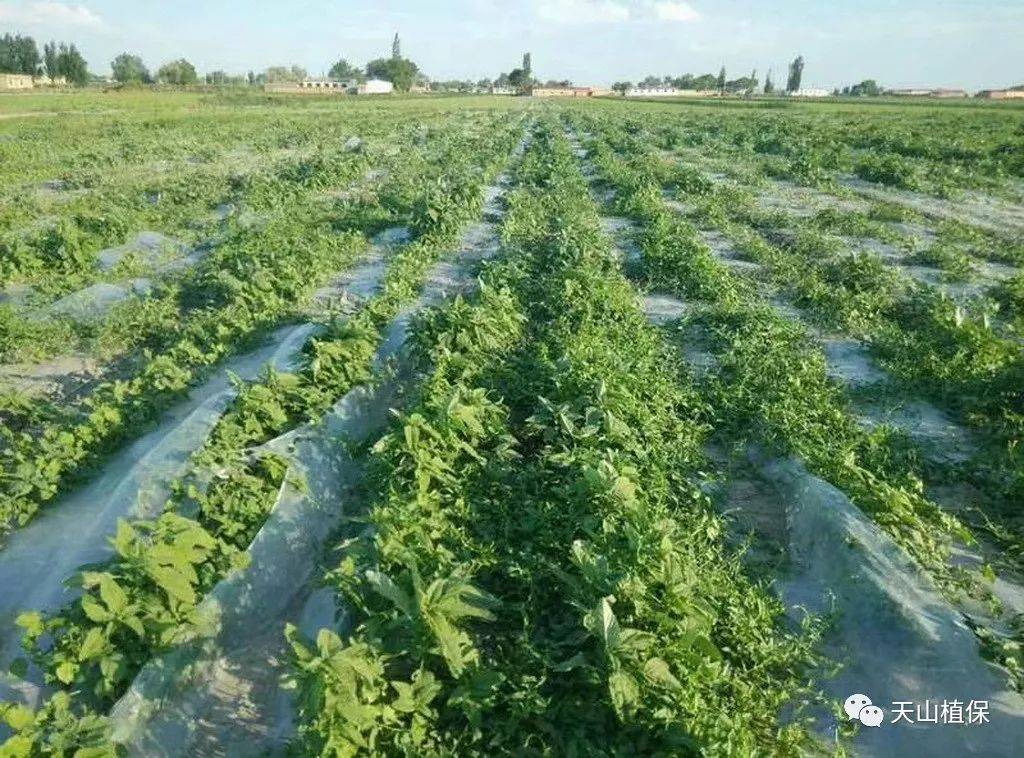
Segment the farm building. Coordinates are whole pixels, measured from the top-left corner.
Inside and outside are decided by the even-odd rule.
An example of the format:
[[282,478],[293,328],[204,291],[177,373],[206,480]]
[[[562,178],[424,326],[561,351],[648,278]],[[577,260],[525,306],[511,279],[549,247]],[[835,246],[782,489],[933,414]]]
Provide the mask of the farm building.
[[32,89],[34,85],[34,79],[31,75],[25,74],[18,74],[0,73],[0,90],[19,90]]
[[524,94],[534,97],[593,97],[599,91],[594,88],[588,87],[530,87]]
[[968,93],[964,90],[960,89],[942,88],[905,88],[901,89],[890,89],[885,92],[889,95],[903,97],[933,97],[944,98],[967,97]]
[[626,90],[625,97],[664,97],[677,96],[684,91],[671,86],[659,86],[655,87],[637,86]]
[[388,81],[372,79],[362,83],[351,80],[310,79],[297,82],[289,82],[269,83],[264,86],[264,91],[278,93],[307,94],[320,94],[324,95],[337,94],[387,94],[393,92],[393,84]]
[[296,82],[275,82],[264,84],[264,90],[268,92],[281,93],[310,94],[344,94],[348,92],[351,86],[349,83],[323,79],[312,79]]
[[507,86],[492,86],[487,89],[488,94],[509,96],[518,94],[516,88]]
[[365,82],[359,84],[356,88],[356,93],[361,95],[372,94],[388,94],[393,92],[394,86],[390,81],[375,79],[370,79]]
[[344,91],[349,88],[349,83],[345,82],[327,79],[314,79],[312,80],[306,80],[298,83],[300,88],[307,89],[333,90]]
[[681,89],[669,86],[663,87],[635,87],[631,88],[625,92],[625,97],[715,97],[721,94],[718,90],[709,90]]
[[827,97],[831,95],[831,91],[824,88],[803,88],[785,93],[791,97],[805,97],[814,98]]
[[984,90],[977,93],[976,97],[987,99],[1024,99],[1024,89],[1005,89],[1003,90]]

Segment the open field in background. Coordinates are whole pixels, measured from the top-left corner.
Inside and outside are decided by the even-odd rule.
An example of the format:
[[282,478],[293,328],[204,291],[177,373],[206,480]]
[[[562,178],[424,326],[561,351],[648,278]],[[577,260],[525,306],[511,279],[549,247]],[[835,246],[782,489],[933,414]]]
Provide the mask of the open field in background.
[[[546,101],[507,97],[335,98],[139,92],[0,97],[0,666],[4,747],[13,755],[216,754],[602,754],[800,755],[845,750],[858,755],[1015,754],[1024,736],[1024,107],[1002,104]],[[891,703],[986,702],[987,724],[893,725]],[[873,729],[845,718],[843,700],[863,691],[886,710],[886,723]]]

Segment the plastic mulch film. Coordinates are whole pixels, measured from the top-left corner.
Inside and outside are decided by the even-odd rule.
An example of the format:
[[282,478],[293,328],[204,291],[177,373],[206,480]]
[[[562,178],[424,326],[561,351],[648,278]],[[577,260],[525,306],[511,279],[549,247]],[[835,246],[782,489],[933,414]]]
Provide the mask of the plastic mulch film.
[[[319,423],[302,427],[260,447],[288,458],[289,471],[273,510],[249,548],[250,565],[221,581],[200,605],[204,626],[193,639],[145,665],[129,690],[111,711],[115,740],[137,755],[261,755],[283,753],[292,732],[291,694],[280,686],[288,665],[284,626],[289,621],[313,637],[320,628],[336,626],[334,593],[321,587],[321,557],[363,475],[361,464],[346,453],[349,444],[367,440],[384,429],[403,382],[391,379],[374,388],[364,385],[349,392]],[[377,354],[378,368],[404,344],[408,315],[396,320]]]
[[[397,378],[371,389],[364,385],[351,391],[317,424],[302,427],[262,446],[290,459],[289,472],[273,511],[250,547],[250,565],[219,583],[201,605],[206,624],[195,638],[144,667],[127,693],[111,710],[115,739],[136,756],[284,754],[294,729],[291,694],[280,686],[289,666],[283,626],[291,621],[312,638],[320,628],[336,628],[334,592],[321,587],[323,550],[363,474],[359,463],[346,455],[347,445],[381,433],[411,378],[399,359]],[[469,229],[459,250],[459,264],[441,260],[426,277],[423,292],[416,304],[394,319],[377,352],[375,363],[379,374],[402,352],[411,317],[425,306],[435,305],[445,296],[464,291],[472,285],[472,263],[495,255],[498,248],[493,225],[485,222]],[[486,210],[500,211],[495,193]]]
[[[90,483],[47,507],[29,524],[13,533],[0,551],[0,653],[0,668],[20,654],[21,630],[14,626],[14,618],[24,610],[48,611],[61,606],[75,597],[62,583],[83,564],[103,560],[112,554],[109,541],[120,518],[150,518],[160,513],[170,493],[170,484],[186,472],[191,454],[199,449],[237,392],[230,375],[251,381],[268,362],[280,371],[292,369],[303,346],[319,327],[309,323],[278,329],[261,348],[226,362],[207,382],[191,391],[188,399],[171,409],[158,427],[114,455]],[[378,288],[385,272],[379,256],[371,249],[369,261],[340,276],[340,287],[366,297]],[[35,703],[40,693],[37,683],[16,681],[0,673],[0,698],[15,696],[23,702]],[[342,291],[332,284],[314,295],[314,301],[321,293]]]
[[[159,513],[167,499],[171,483],[186,471],[191,454],[199,449],[236,393],[230,374],[251,380],[267,362],[283,370],[289,368],[315,327],[307,324],[278,330],[265,347],[230,361],[204,384],[194,389],[187,400],[171,410],[158,427],[109,458],[99,475],[83,487],[44,508],[33,521],[10,535],[0,554],[0,651],[3,670],[20,652],[21,630],[13,624],[17,615],[27,609],[45,611],[56,609],[75,597],[63,582],[83,564],[105,559],[113,553],[108,540],[115,533],[118,519],[151,517]],[[0,675],[0,698],[14,698],[34,705],[41,691],[36,682],[15,680],[6,674]]]
[[[1019,755],[1024,741],[1024,698],[1007,688],[1005,674],[981,657],[977,640],[962,617],[941,595],[912,559],[838,489],[809,473],[797,460],[775,460],[759,463],[760,472],[774,484],[784,506],[792,569],[778,585],[787,607],[825,614],[834,611],[834,624],[826,636],[824,652],[844,666],[837,676],[820,683],[840,703],[853,694],[864,694],[885,711],[885,722],[878,728],[861,727],[854,741],[856,753],[863,756],[946,755]],[[933,711],[944,702],[959,701],[964,709],[972,701],[987,701],[990,723],[969,724],[920,723],[916,707],[928,718],[928,700]],[[899,712],[911,707],[913,727],[905,719],[893,724]]]

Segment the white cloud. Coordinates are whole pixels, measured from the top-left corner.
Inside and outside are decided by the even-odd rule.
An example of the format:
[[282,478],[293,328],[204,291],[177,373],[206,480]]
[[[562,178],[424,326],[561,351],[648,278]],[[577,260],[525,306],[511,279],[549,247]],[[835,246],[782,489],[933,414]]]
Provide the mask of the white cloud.
[[677,0],[659,0],[651,5],[651,9],[655,18],[662,21],[679,22],[690,22],[698,20],[700,16],[696,10],[688,3]]
[[694,7],[683,0],[539,0],[534,4],[538,19],[543,22],[566,25],[627,23],[631,21],[692,22],[697,20],[701,17]]
[[103,25],[102,18],[81,4],[60,3],[49,0],[39,0],[35,2],[23,3],[0,3],[0,22],[5,23],[41,27],[87,27],[96,28]]
[[626,4],[612,0],[541,0],[537,7],[537,13],[540,20],[551,23],[568,24],[620,23],[630,20],[630,9]]

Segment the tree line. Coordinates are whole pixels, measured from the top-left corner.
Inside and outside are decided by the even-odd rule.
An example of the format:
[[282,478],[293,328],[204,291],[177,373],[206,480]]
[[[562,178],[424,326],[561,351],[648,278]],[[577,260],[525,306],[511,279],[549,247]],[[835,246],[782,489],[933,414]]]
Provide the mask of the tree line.
[[37,77],[45,75],[52,81],[64,80],[75,85],[84,85],[89,79],[86,61],[73,43],[69,43],[52,41],[44,44],[42,54],[33,37],[7,33],[0,37],[0,73],[21,74]]
[[[662,76],[650,75],[635,84],[629,81],[620,81],[613,84],[612,89],[622,94],[634,88],[673,88],[679,90],[716,91],[724,93],[752,95],[757,91],[760,83],[755,69],[750,75],[728,79],[726,69],[723,65],[717,75],[712,73],[698,74],[687,73],[679,76],[666,75]],[[800,89],[804,66],[804,56],[799,56],[790,64],[786,87],[786,92],[793,92]],[[770,68],[761,91],[766,94],[775,93],[775,86]]]
[[[192,85],[202,82],[215,85],[260,85],[268,83],[298,82],[309,78],[309,73],[300,66],[272,66],[259,73],[250,70],[246,75],[233,75],[221,70],[209,72],[201,78],[193,64],[183,57],[163,64],[154,73],[149,69],[140,55],[123,51],[110,63],[112,80],[121,84],[149,84]],[[72,85],[83,86],[96,77],[89,73],[86,61],[73,43],[53,42],[44,45],[42,54],[32,37],[9,33],[0,38],[0,73],[25,74],[36,77],[45,74],[52,81],[63,80]],[[345,81],[364,82],[368,77],[391,81],[398,91],[408,91],[413,85],[426,81],[416,63],[402,56],[400,39],[397,33],[392,42],[391,56],[370,60],[363,68],[351,65],[344,57],[332,65],[329,72],[330,78]]]
[[[233,75],[219,69],[200,77],[194,65],[184,58],[165,63],[152,73],[139,55],[124,51],[111,62],[112,80],[122,84],[148,84],[191,85],[203,82],[212,85],[258,86],[263,84],[300,82],[309,78],[309,72],[301,66],[271,66],[260,72],[250,71],[244,75]],[[24,74],[36,77],[45,75],[53,82],[63,80],[72,85],[83,86],[91,79],[86,62],[74,43],[52,41],[44,44],[41,53],[33,37],[7,33],[0,37],[0,73]],[[359,83],[371,78],[391,81],[398,91],[408,91],[412,86],[427,82],[416,63],[402,56],[400,37],[395,33],[390,56],[371,60],[362,68],[351,64],[343,57],[330,66],[328,75],[330,79]],[[728,79],[724,65],[718,73],[648,76],[635,84],[628,81],[615,82],[612,89],[622,94],[635,87],[646,88],[670,87],[679,90],[718,91],[723,94],[755,94],[760,84],[756,69],[748,76]],[[530,86],[561,87],[573,86],[571,80],[539,80],[533,76],[531,54],[526,52],[521,65],[492,79],[442,81],[435,83],[435,89],[443,91],[472,92],[494,87],[520,89]],[[834,95],[859,96],[876,96],[884,93],[876,81],[870,79],[833,91]],[[789,65],[785,90],[790,93],[800,89],[804,67],[804,56],[797,56]],[[776,92],[770,68],[761,91],[767,95]]]

